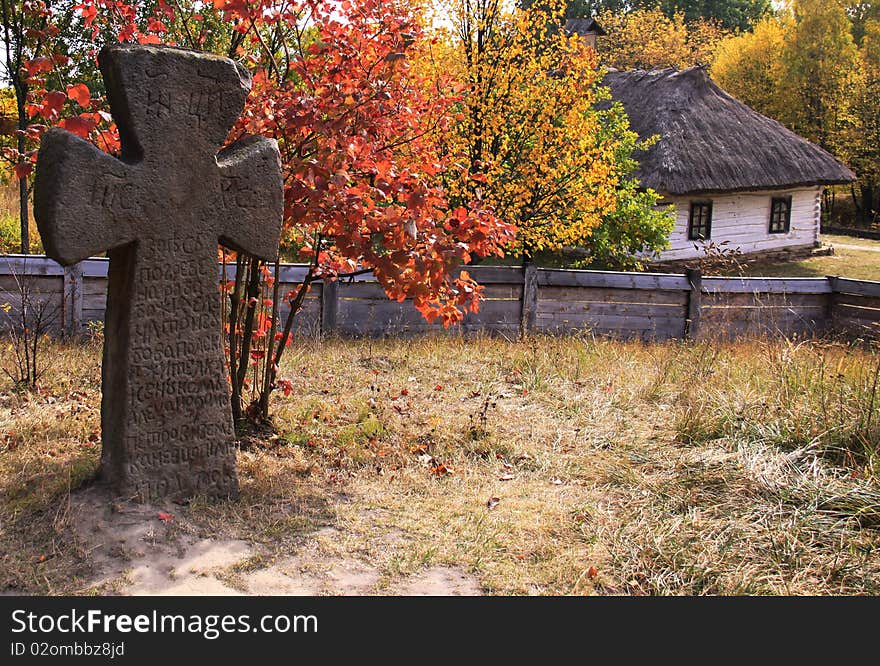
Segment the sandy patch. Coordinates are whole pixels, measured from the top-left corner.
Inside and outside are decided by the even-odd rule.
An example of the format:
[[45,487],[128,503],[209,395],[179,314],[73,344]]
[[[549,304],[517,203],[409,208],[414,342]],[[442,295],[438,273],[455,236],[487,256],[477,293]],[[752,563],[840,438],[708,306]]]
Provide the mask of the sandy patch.
[[110,594],[133,595],[237,595],[246,594],[272,596],[364,595],[387,594],[418,596],[478,595],[482,592],[476,578],[459,569],[448,567],[430,568],[388,586],[378,568],[355,558],[326,554],[320,544],[339,535],[332,527],[318,530],[294,553],[282,557],[272,556],[264,545],[229,538],[204,538],[187,522],[184,509],[178,506],[137,505],[111,500],[105,489],[93,487],[71,495],[71,506],[77,538],[88,552],[96,572],[88,587]]

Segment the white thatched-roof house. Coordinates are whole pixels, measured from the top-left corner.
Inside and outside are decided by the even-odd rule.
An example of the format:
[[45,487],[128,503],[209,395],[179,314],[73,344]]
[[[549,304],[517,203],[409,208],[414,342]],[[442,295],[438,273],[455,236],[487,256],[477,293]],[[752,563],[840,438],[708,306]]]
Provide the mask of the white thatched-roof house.
[[676,208],[676,225],[670,239],[671,247],[658,258],[662,261],[689,259],[703,256],[709,240],[744,254],[819,246],[821,195],[825,186],[853,181],[856,176],[831,154],[740,102],[716,85],[703,68],[696,67],[680,71],[673,69],[649,71],[609,72],[605,79],[614,100],[621,102],[630,120],[631,128],[643,138],[659,135],[659,139],[651,148],[637,156],[640,165],[637,175],[644,187],[653,189]]

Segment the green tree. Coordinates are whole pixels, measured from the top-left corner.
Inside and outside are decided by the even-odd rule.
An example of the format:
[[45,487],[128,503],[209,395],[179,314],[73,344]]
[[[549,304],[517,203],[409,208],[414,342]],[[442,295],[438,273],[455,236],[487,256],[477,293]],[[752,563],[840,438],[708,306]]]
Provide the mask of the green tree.
[[845,5],[846,11],[852,22],[852,31],[853,37],[856,43],[861,46],[862,42],[867,30],[867,23],[870,21],[880,21],[880,2],[857,0],[845,0]]
[[651,257],[669,246],[669,234],[674,230],[675,220],[673,207],[659,207],[659,196],[652,190],[644,190],[637,178],[633,175],[638,165],[633,155],[636,150],[650,147],[652,140],[639,144],[634,133],[629,132],[629,122],[621,105],[615,104],[607,112],[604,119],[606,131],[624,138],[617,145],[614,164],[617,187],[614,205],[602,213],[600,222],[581,246],[589,253],[585,260],[578,263],[577,267],[611,270],[643,270]]
[[703,19],[718,21],[724,29],[745,31],[751,29],[753,25],[770,13],[772,9],[772,4],[770,0],[658,0],[647,0],[644,4],[650,6],[659,6],[669,17],[679,12],[683,13],[687,22]]
[[[588,17],[605,12],[623,14],[638,10],[659,9],[671,18],[680,13],[684,15],[685,21],[690,22],[701,19],[717,21],[725,30],[748,30],[761,19],[772,12],[772,0],[568,0],[565,15],[570,18]],[[527,8],[535,4],[534,0],[522,0],[521,6]]]
[[853,198],[860,221],[865,224],[880,222],[880,21],[870,19],[864,22],[862,45],[859,52],[859,66],[852,78],[854,84],[848,111],[836,140],[840,153],[859,176],[858,184],[853,187]]

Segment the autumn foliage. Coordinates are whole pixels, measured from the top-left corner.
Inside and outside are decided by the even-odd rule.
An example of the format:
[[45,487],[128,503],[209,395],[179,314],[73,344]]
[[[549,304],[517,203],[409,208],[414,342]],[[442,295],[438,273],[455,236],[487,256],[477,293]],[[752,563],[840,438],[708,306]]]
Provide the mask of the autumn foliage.
[[[714,78],[732,94],[757,110],[777,120],[792,130],[834,153],[856,172],[859,180],[852,190],[857,215],[863,224],[880,222],[880,68],[880,50],[876,47],[880,36],[880,2],[824,2],[820,0],[797,0],[790,3],[776,16],[759,23],[753,32],[731,37],[721,43],[712,71]],[[825,199],[825,213],[832,213],[833,199],[832,194]]]
[[708,65],[713,62],[716,50],[723,39],[732,34],[717,21],[702,18],[686,21],[684,13],[676,12],[669,15],[657,7],[646,7],[625,13],[608,11],[602,12],[596,17],[608,34],[599,41],[599,58],[604,65],[622,70],[635,69],[657,69],[667,67],[685,68],[697,65]]
[[[253,74],[253,87],[244,112],[228,140],[258,133],[278,140],[284,179],[284,226],[280,252],[309,264],[304,281],[290,293],[280,293],[269,265],[250,257],[221,252],[221,260],[236,266],[235,276],[223,288],[234,414],[267,413],[269,392],[290,386],[278,375],[282,353],[291,340],[293,320],[312,284],[371,271],[392,300],[410,299],[427,320],[449,326],[479,307],[482,289],[460,265],[514,248],[525,254],[596,242],[590,256],[622,263],[642,249],[660,247],[668,231],[667,217],[653,210],[657,195],[640,191],[630,175],[636,139],[619,108],[598,109],[596,105],[606,98],[593,50],[559,29],[560,13],[509,9],[502,1],[451,4],[452,31],[442,32],[415,0],[341,0],[215,0],[211,2],[84,0],[75,5],[67,39],[24,63],[27,76],[28,150],[9,156],[25,163],[18,174],[26,180],[40,135],[48,126],[59,125],[114,154],[120,145],[95,66],[97,45],[114,41],[177,45],[222,53],[243,63]],[[61,9],[45,3],[47,26]]]
[[[245,111],[228,140],[257,133],[277,139],[282,157],[284,181],[284,249],[309,263],[310,270],[299,288],[288,294],[277,294],[268,267],[254,259],[236,257],[238,277],[227,289],[234,307],[227,324],[234,394],[251,386],[256,399],[265,406],[269,391],[278,384],[277,367],[291,333],[290,321],[278,321],[282,298],[288,302],[292,318],[313,281],[335,279],[371,269],[391,299],[410,299],[427,320],[449,325],[459,321],[467,310],[477,311],[482,288],[459,266],[477,257],[500,253],[513,240],[515,229],[478,200],[459,197],[451,204],[441,176],[454,167],[438,149],[437,135],[448,128],[453,106],[461,101],[462,88],[447,76],[426,83],[412,65],[411,53],[427,39],[419,8],[407,2],[334,2],[314,0],[295,3],[266,0],[214,0],[212,4],[86,0],[75,7],[94,44],[108,38],[147,44],[166,43],[204,49],[207,43],[250,67],[254,85]],[[115,129],[101,94],[79,81],[59,90],[48,85],[59,64],[49,56],[27,62],[30,79],[29,113],[40,120],[30,133],[35,143],[47,125],[60,125],[112,153],[119,149]],[[259,366],[252,383],[244,371]]]
[[531,8],[512,11],[502,0],[449,0],[437,24],[436,37],[420,57],[421,67],[437,79],[451,72],[468,87],[449,130],[442,135],[443,149],[459,167],[448,171],[444,176],[451,196],[466,201],[477,197],[491,206],[501,218],[516,224],[518,229],[516,251],[527,259],[541,252],[554,252],[570,246],[587,249],[591,266],[637,267],[636,252],[661,248],[666,242],[672,220],[654,210],[657,199],[653,192],[639,192],[631,176],[636,164],[630,159],[639,141],[619,106],[610,104],[608,90],[602,84],[595,51],[581,39],[564,31],[563,3],[551,1]]

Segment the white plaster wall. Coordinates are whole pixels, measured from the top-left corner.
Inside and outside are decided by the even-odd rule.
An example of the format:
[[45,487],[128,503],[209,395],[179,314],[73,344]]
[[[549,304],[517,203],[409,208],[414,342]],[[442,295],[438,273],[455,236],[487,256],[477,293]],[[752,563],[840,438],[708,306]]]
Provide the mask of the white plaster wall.
[[[716,244],[729,240],[725,247],[738,250],[744,254],[790,247],[811,247],[819,244],[819,236],[822,187],[814,186],[800,189],[686,197],[665,197],[664,202],[676,204],[676,225],[670,237],[670,248],[660,254],[659,260],[672,260],[696,258],[704,255],[705,242],[688,240],[687,231],[691,201],[713,201],[711,240]],[[790,232],[783,234],[769,234],[769,222],[772,197],[792,196],[792,210]]]

